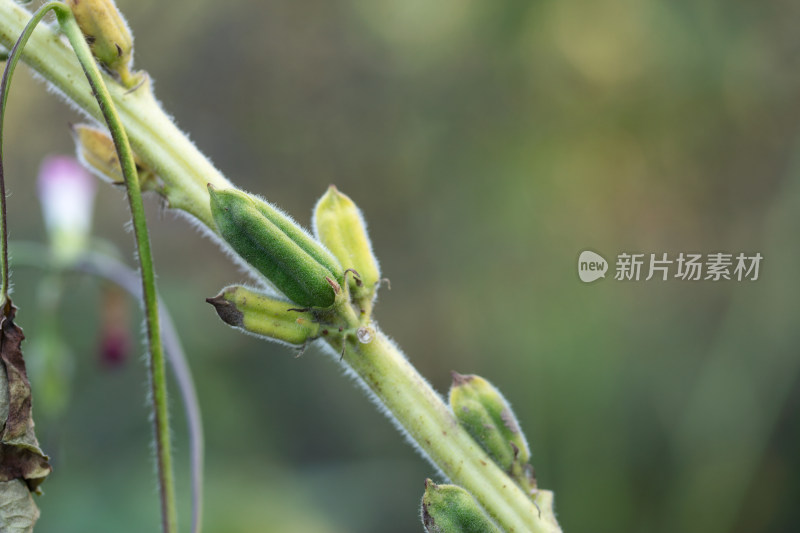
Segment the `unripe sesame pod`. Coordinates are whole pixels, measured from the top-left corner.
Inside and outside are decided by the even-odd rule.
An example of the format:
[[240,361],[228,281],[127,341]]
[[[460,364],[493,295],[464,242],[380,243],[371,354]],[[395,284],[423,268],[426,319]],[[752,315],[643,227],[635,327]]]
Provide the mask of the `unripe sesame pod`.
[[220,235],[233,249],[240,256],[273,283],[278,290],[299,306],[324,308],[333,305],[335,298],[333,284],[341,284],[343,277],[341,266],[322,246],[298,227],[287,217],[265,202],[235,189],[218,190],[209,184],[210,209]]
[[295,345],[301,345],[317,337],[320,331],[320,326],[311,313],[291,310],[292,303],[276,299],[242,286],[230,286],[223,289],[219,295],[205,300],[214,306],[220,318],[229,325],[246,332]]
[[350,282],[351,294],[357,299],[363,298],[368,301],[373,300],[380,277],[379,265],[373,253],[365,222],[358,207],[350,198],[331,185],[315,206],[313,220],[315,234],[321,243],[327,247],[339,261],[344,269],[353,269],[358,273],[358,277],[353,277]]
[[449,402],[454,414],[459,422],[501,468],[508,472],[521,470],[513,467],[527,464],[530,459],[530,452],[527,441],[509,404],[498,390],[486,380],[476,375],[462,375],[452,372],[453,380],[449,395]]
[[429,479],[425,481],[425,490],[422,500],[422,515],[423,523],[428,533],[501,533],[501,531],[471,494],[463,488],[453,485],[437,485]]
[[341,282],[343,278],[342,267],[338,259],[316,239],[303,229],[291,218],[276,207],[256,196],[249,196],[258,211],[297,244],[301,248],[328,270],[334,274],[337,282]]
[[[103,180],[115,185],[124,185],[124,178],[115,145],[107,131],[96,127],[84,124],[72,125],[73,136],[76,146],[76,153],[79,160],[91,171]],[[135,153],[134,160],[141,189],[145,191],[158,189],[157,179],[155,175]]]
[[95,58],[110,72],[120,79],[126,87],[134,87],[141,79],[130,71],[133,54],[133,38],[125,20],[112,0],[66,0]]

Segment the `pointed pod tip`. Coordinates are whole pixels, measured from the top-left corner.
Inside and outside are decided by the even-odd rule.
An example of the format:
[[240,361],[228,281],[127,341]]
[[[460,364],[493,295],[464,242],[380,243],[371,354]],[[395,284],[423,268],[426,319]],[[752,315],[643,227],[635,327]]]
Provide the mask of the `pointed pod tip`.
[[207,183],[207,188],[212,206],[219,202],[219,189],[211,183]]
[[320,200],[320,202],[329,209],[341,209],[340,204],[341,202],[352,203],[352,200],[345,194],[338,189],[335,185],[331,184]]
[[452,383],[452,387],[462,386],[470,382],[475,376],[469,375],[462,375],[455,371],[451,371]]
[[238,327],[242,327],[243,323],[243,314],[235,305],[224,298],[224,292],[213,298],[206,298],[206,302],[213,305],[219,317],[226,323],[232,326]]
[[341,290],[341,286],[335,280],[330,277],[326,276],[325,281],[331,286],[334,291],[335,294],[340,294]]
[[342,195],[338,189],[335,185],[331,184],[324,193],[319,200],[317,209],[321,209],[326,210],[334,209]]

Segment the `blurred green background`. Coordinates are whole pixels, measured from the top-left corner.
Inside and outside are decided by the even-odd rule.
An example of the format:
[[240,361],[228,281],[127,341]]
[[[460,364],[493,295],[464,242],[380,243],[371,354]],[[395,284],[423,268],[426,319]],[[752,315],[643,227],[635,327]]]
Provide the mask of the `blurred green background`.
[[[307,226],[314,201],[333,182],[361,206],[392,291],[382,290],[376,317],[438,391],[447,392],[450,370],[480,374],[498,385],[514,405],[532,446],[539,486],[554,490],[559,521],[566,532],[784,532],[798,528],[800,367],[800,239],[800,46],[797,2],[645,0],[551,1],[400,0],[168,2],[119,0],[136,38],[136,65],[151,72],[159,99],[203,150],[232,181],[275,202]],[[203,299],[245,277],[205,238],[151,200],[151,226],[160,286],[189,353],[204,415],[207,443],[206,532],[421,532],[418,507],[424,479],[435,474],[328,357],[313,347],[297,360],[290,350],[239,334],[223,325]],[[38,532],[156,531],[159,523],[141,346],[117,369],[99,363],[102,290],[95,281],[72,275],[61,311],[61,332],[73,355],[63,409],[33,379],[36,430],[55,467],[41,498]],[[10,98],[6,147],[11,239],[46,240],[33,178],[44,155],[73,151],[67,125],[79,117],[26,73],[18,77]],[[576,256],[586,247],[613,259],[619,252],[759,252],[765,257],[758,282],[602,281],[586,286],[577,279]],[[13,274],[19,323],[26,329],[29,365],[36,366],[35,340],[43,325],[36,293],[42,272],[19,266]],[[120,191],[100,186],[94,231],[133,257],[124,198]],[[173,422],[183,528],[189,524],[188,447],[180,402],[173,392]],[[136,340],[141,318],[130,303],[130,330]]]

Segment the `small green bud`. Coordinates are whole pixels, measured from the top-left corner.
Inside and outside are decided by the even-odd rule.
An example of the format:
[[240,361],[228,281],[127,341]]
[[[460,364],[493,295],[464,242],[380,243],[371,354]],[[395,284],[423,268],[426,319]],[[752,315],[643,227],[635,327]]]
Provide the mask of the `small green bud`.
[[510,473],[515,465],[526,465],[530,459],[530,451],[525,437],[509,404],[498,390],[486,380],[476,375],[462,375],[452,372],[453,380],[449,395],[449,402],[454,414],[460,423],[502,469]]
[[[77,157],[85,166],[103,180],[114,185],[124,185],[124,178],[116,149],[112,139],[106,130],[84,124],[72,125],[73,136],[76,146]],[[142,191],[159,189],[157,177],[135,153],[134,160],[140,184]]]
[[346,195],[338,191],[332,184],[328,190],[319,200],[314,210],[313,224],[315,233],[320,242],[336,256],[343,268],[356,270],[358,276],[350,281],[351,293],[356,299],[363,298],[371,302],[375,294],[380,278],[379,265],[373,253],[370,241],[362,215],[355,203]]
[[292,304],[284,300],[275,299],[242,286],[230,286],[223,289],[219,296],[205,300],[214,306],[220,318],[229,325],[246,332],[295,345],[301,345],[318,336],[320,331],[320,324],[314,320],[313,315],[307,312],[289,311]]
[[234,189],[218,190],[209,184],[210,204],[212,215],[222,238],[246,261],[273,283],[275,287],[295,303],[305,307],[330,307],[336,298],[333,285],[342,282],[343,274],[337,261],[318,243],[300,229],[287,217],[261,200]]
[[134,75],[130,70],[133,56],[133,38],[125,20],[112,0],[66,0],[67,4],[70,8],[96,59],[110,72],[119,78],[126,87],[132,87],[139,83],[141,76]]
[[429,479],[425,481],[425,490],[422,500],[422,515],[423,523],[428,533],[501,533],[501,531],[471,494],[463,488],[453,485],[437,485]]

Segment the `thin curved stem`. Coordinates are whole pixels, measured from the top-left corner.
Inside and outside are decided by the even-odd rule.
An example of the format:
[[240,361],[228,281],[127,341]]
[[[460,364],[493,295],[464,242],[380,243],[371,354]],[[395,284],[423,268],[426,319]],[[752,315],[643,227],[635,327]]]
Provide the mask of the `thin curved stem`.
[[50,8],[43,6],[32,17],[8,54],[7,61],[0,84],[0,242],[0,305],[8,305],[9,275],[7,215],[7,202],[3,161],[3,140],[5,112],[11,80],[22,51],[36,26],[48,12]]
[[174,491],[174,480],[171,462],[171,446],[164,357],[160,331],[159,313],[154,268],[140,186],[132,151],[124,128],[89,48],[71,12],[61,4],[56,4],[59,8],[55,9],[60,26],[72,45],[95,95],[103,116],[108,126],[118,154],[125,182],[139,260],[148,344],[151,391],[154,410],[154,424],[162,515],[162,528],[165,533],[177,532],[177,515]]
[[[190,440],[190,453],[192,484],[192,532],[198,533],[201,529],[202,517],[204,443],[202,421],[197,394],[187,360],[174,324],[163,302],[159,300],[163,345],[177,381],[186,413]],[[141,287],[138,274],[126,265],[107,256],[92,252],[79,257],[71,268],[77,271],[100,277],[112,282],[125,290],[137,300],[141,300]]]
[[[192,533],[198,533],[202,528],[203,476],[204,451],[204,433],[200,408],[195,386],[185,353],[173,321],[163,299],[159,296],[159,301],[162,330],[162,339],[167,359],[171,366],[179,389],[186,414],[189,437],[192,495]],[[110,282],[129,293],[137,301],[141,301],[141,287],[138,273],[127,265],[106,254],[93,251],[86,252],[68,264],[61,262],[55,263],[47,247],[39,243],[33,242],[12,241],[9,246],[16,264],[48,270],[52,269],[67,270],[90,275]]]
[[[156,290],[154,269],[140,188],[132,151],[126,134],[104,81],[81,31],[70,9],[60,2],[48,2],[41,6],[29,21],[12,49],[2,81],[3,91],[0,104],[4,110],[7,98],[7,88],[21,53],[36,26],[48,11],[53,11],[56,15],[59,25],[69,41],[88,81],[102,116],[108,127],[118,154],[127,191],[140,267],[149,357],[149,368],[154,417],[155,438],[162,518],[162,528],[165,533],[175,533],[177,529],[177,515],[174,492],[174,477],[172,471],[166,381],[163,348],[161,342],[159,312]],[[4,183],[0,180],[2,235],[2,291],[0,295],[7,306],[8,277],[7,233]]]

